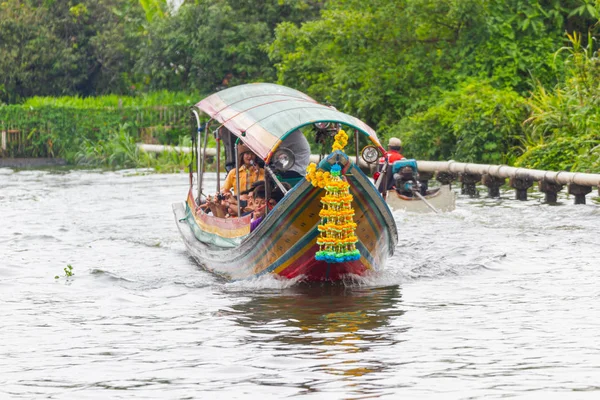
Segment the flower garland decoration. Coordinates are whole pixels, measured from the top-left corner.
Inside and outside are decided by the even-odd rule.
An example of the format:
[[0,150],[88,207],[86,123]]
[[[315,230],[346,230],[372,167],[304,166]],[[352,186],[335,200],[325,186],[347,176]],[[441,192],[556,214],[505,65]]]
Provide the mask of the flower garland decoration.
[[[353,221],[354,211],[351,205],[353,197],[349,192],[349,183],[341,176],[341,166],[337,164],[333,165],[330,172],[317,171],[317,164],[311,163],[307,168],[306,178],[316,187],[325,188],[327,194],[321,198],[322,208],[319,214],[321,221],[318,227],[320,235],[317,241],[319,248],[315,255],[315,259],[333,263],[351,261],[360,259],[360,251],[354,246],[358,240],[355,234],[357,224]],[[349,136],[341,129],[336,135],[332,150],[343,150],[347,143]]]

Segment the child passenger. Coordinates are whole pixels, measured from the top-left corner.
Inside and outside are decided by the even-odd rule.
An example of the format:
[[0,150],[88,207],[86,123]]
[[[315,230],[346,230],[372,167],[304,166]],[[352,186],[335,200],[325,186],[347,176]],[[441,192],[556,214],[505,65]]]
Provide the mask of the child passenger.
[[251,232],[257,228],[264,218],[266,210],[267,203],[266,202],[266,195],[264,186],[259,186],[254,190],[253,194],[254,208],[252,216],[251,225]]
[[[265,186],[259,186],[253,191],[254,209],[251,225],[251,232],[257,228],[264,218],[266,214],[266,210],[272,210],[278,202],[282,200],[285,195],[279,187],[275,188],[271,193],[270,200],[269,198],[268,203],[266,199]],[[283,185],[289,191],[290,185],[284,182]]]
[[240,207],[238,207],[237,200],[237,196],[229,196],[226,202],[227,210],[228,214],[233,217],[237,217],[239,208],[240,216],[244,216],[252,213],[253,209],[253,197],[252,199],[253,191],[251,190],[245,190],[240,193]]

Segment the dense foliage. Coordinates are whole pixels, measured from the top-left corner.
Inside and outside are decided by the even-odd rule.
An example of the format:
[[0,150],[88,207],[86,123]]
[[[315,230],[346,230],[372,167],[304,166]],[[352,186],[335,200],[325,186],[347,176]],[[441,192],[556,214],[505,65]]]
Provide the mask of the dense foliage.
[[43,105],[36,107],[17,105],[0,107],[0,128],[17,137],[10,141],[6,152],[7,156],[61,157],[73,162],[84,141],[98,142],[104,140],[118,132],[123,124],[127,124],[129,134],[139,140],[143,138],[145,141],[176,144],[181,136],[189,136],[190,128],[188,106],[134,107],[135,106],[79,108],[75,106],[53,105]]
[[35,95],[64,95],[77,94],[85,96],[114,92],[125,93],[131,88],[133,78],[130,73],[135,63],[140,42],[142,38],[139,28],[144,18],[142,10],[136,0],[95,0],[73,1],[41,0],[3,0],[0,4],[0,46],[2,53],[0,60],[0,101],[13,102]]
[[555,170],[600,171],[600,57],[598,51],[593,51],[591,37],[587,40],[588,45],[584,47],[580,35],[575,34],[569,37],[573,46],[562,48],[568,54],[564,62],[568,78],[549,92],[541,85],[537,86],[529,100],[532,115],[524,122],[527,129],[526,134],[522,139],[524,151],[517,161],[518,165],[534,168],[545,168]]
[[[85,140],[107,140],[123,131],[117,123],[139,124],[132,116],[95,118],[96,110],[106,107],[129,109],[157,104],[145,93],[166,90],[191,94],[162,94],[164,104],[184,107],[187,101],[228,86],[255,81],[271,81],[294,87],[366,121],[385,138],[394,135],[404,138],[407,156],[491,163],[507,162],[530,167],[600,172],[600,121],[598,53],[600,30],[600,0],[186,0],[175,10],[164,0],[3,0],[0,5],[0,104],[27,103],[26,108],[0,107],[0,125],[6,126],[6,115],[17,113],[32,122],[25,128],[30,143],[47,143],[30,153],[56,155],[59,148],[80,144]],[[57,126],[58,113],[64,111],[66,120],[80,107],[90,107],[90,117],[76,133],[69,127],[57,137],[47,134],[43,124]],[[88,98],[102,94],[114,95],[107,105]],[[135,138],[143,134],[144,125],[126,129]],[[30,96],[74,96],[51,101]],[[164,134],[161,140],[177,142],[177,136]],[[125,95],[144,98],[136,102]]]
[[136,68],[150,89],[165,88],[183,90],[198,90],[202,92],[212,92],[219,88],[251,81],[273,81],[275,77],[275,69],[268,57],[266,46],[272,42],[275,28],[280,22],[298,23],[316,16],[320,6],[320,1],[300,0],[197,0],[185,2],[170,18],[161,18],[148,25],[147,40],[140,52],[140,57]]
[[406,153],[417,158],[432,160],[446,160],[454,158],[463,162],[480,162],[492,164],[509,163],[507,156],[523,135],[522,121],[527,117],[526,100],[510,89],[494,89],[490,84],[472,80],[460,85],[458,89],[440,94],[442,101],[425,111],[414,115],[404,120],[402,125],[391,128],[393,134],[397,128],[397,136],[401,137],[405,143]]

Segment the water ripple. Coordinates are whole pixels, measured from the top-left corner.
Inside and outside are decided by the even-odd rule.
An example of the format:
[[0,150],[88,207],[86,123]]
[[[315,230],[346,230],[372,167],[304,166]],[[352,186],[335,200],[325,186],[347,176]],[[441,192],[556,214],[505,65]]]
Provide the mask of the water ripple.
[[[597,334],[600,329],[600,290],[597,285],[598,265],[597,205],[576,206],[561,192],[559,207],[542,204],[539,194],[527,202],[514,201],[514,191],[502,192],[502,199],[459,199],[456,212],[437,215],[394,214],[400,234],[399,244],[384,271],[361,278],[351,276],[337,285],[304,284],[263,277],[251,281],[227,282],[204,271],[188,256],[173,221],[169,203],[184,199],[188,184],[186,175],[156,175],[133,171],[110,172],[68,171],[62,173],[2,170],[0,246],[0,398],[41,398],[74,399],[136,398],[143,399],[186,398],[279,399],[285,397],[337,398],[403,398],[483,399],[504,397],[573,399],[595,398],[600,362]],[[68,263],[74,267],[75,276],[65,277],[62,270]],[[214,175],[206,181],[214,191]]]

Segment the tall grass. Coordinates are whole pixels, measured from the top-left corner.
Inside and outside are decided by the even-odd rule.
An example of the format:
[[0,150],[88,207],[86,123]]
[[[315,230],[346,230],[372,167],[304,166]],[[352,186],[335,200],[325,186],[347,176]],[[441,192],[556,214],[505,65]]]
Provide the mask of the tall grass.
[[[154,168],[157,172],[164,173],[178,172],[186,170],[192,161],[192,153],[186,153],[164,151],[158,154],[145,152],[136,145],[135,127],[129,124],[123,124],[115,131],[110,134],[107,139],[98,141],[84,140],[75,158],[77,165],[99,167],[112,169],[129,168]],[[189,148],[192,144],[189,136],[181,136],[177,145]]]
[[37,108],[49,106],[56,107],[64,107],[82,109],[92,109],[120,107],[148,107],[171,106],[192,106],[204,97],[197,93],[172,92],[163,90],[155,92],[141,94],[136,96],[107,95],[95,97],[82,97],[74,96],[52,97],[33,97],[26,100],[23,105],[27,107]]
[[119,127],[119,130],[110,134],[107,139],[103,139],[95,141],[85,139],[81,145],[81,149],[75,157],[77,164],[88,166],[98,166],[112,168],[132,168],[137,167],[150,166],[150,160],[146,153],[140,151],[136,144],[135,137],[131,134],[132,126],[128,124],[124,124]]

